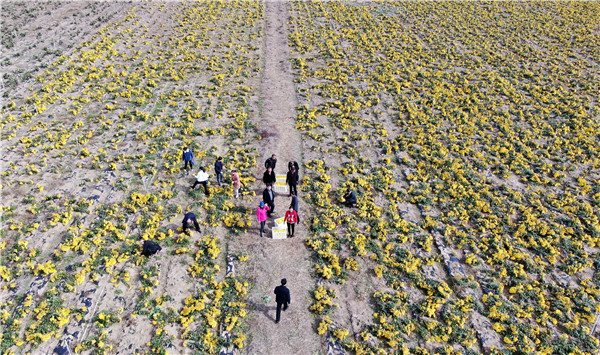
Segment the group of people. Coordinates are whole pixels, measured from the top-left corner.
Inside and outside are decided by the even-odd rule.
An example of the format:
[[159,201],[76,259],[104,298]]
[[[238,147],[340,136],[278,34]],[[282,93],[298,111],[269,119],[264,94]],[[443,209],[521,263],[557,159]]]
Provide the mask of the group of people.
[[[262,179],[265,186],[262,195],[262,199],[257,210],[257,219],[260,224],[260,237],[263,237],[266,222],[267,218],[271,217],[275,209],[275,192],[273,188],[276,182],[276,177],[275,170],[277,163],[277,156],[273,153],[264,163],[265,171]],[[286,184],[289,189],[290,205],[284,216],[287,226],[287,237],[294,237],[295,229],[295,225],[299,222],[298,207],[298,199],[297,186],[299,182],[299,164],[295,161],[288,162],[288,170],[286,176]],[[210,192],[208,188],[209,175],[203,167],[200,167],[198,172],[195,176],[196,180],[190,189],[194,190],[198,184],[203,186],[205,195],[209,196]],[[224,183],[223,172],[225,168],[222,157],[218,157],[214,164],[214,169],[217,183],[220,187]],[[235,198],[239,197],[241,187],[244,185],[236,169],[232,169],[231,179]],[[194,156],[192,152],[189,148],[185,147],[182,153],[182,159],[184,162],[184,170],[191,170],[194,165]],[[357,200],[355,192],[348,189],[343,197],[345,204],[349,207],[355,207]],[[187,223],[184,217],[184,232],[187,228]]]
[[[195,176],[195,182],[190,188],[190,190],[194,190],[197,185],[202,185],[206,196],[210,195],[208,187],[209,174],[206,171],[204,167],[199,167],[199,171]],[[214,163],[214,167],[217,183],[220,187],[224,182],[223,172],[225,167],[223,164],[223,157],[218,157]],[[195,160],[192,152],[188,147],[184,147],[182,154],[182,159],[184,162],[184,170],[187,171],[192,169]],[[231,179],[235,198],[239,198],[239,192],[243,183],[235,167],[232,171]]]
[[[275,194],[273,187],[276,181],[275,169],[277,162],[277,156],[274,154],[265,161],[265,171],[263,175],[263,181],[265,185],[262,196],[263,198],[257,210],[257,219],[260,224],[260,237],[263,237],[267,217],[271,217],[275,208]],[[299,222],[298,211],[297,185],[299,180],[298,171],[298,162],[292,161],[288,163],[288,171],[286,177],[286,183],[289,187],[289,193],[288,197],[291,197],[290,205],[284,216],[287,226],[287,237],[294,237],[295,229],[295,225]]]
[[[261,224],[260,231],[261,238],[263,236],[265,223],[268,217],[272,216],[275,206],[275,195],[272,188],[276,180],[274,171],[277,161],[277,157],[273,154],[265,163],[266,170],[263,177],[266,187],[263,193],[263,201],[261,201],[257,212],[258,219]],[[284,216],[288,226],[288,237],[294,237],[294,225],[299,222],[298,215],[298,200],[297,195],[298,173],[298,165],[295,161],[288,164],[288,170],[286,182],[290,188],[289,196],[292,198],[289,209]],[[274,288],[275,300],[277,305],[275,322],[279,324],[281,315],[281,310],[286,311],[291,300],[289,290],[286,286],[287,281],[285,278],[281,280],[281,285]],[[186,212],[182,221],[182,231],[189,235],[189,229],[194,229],[200,233],[200,227],[196,215],[192,212]],[[196,177],[196,182],[189,188],[193,190],[199,184],[203,185],[205,194],[209,196],[208,183],[209,174],[205,171],[204,167],[200,167]],[[154,255],[162,249],[157,243],[151,240],[146,240],[141,243],[142,249],[141,254],[147,257]],[[191,170],[194,165],[194,155],[188,147],[183,149],[182,156],[185,171]],[[214,165],[215,173],[219,186],[224,183],[223,176],[224,165],[222,157],[218,157]],[[236,169],[232,169],[232,174],[231,179],[234,191],[235,198],[238,198],[240,189],[243,183]]]
[[[275,209],[275,193],[272,188],[276,182],[275,170],[278,158],[274,154],[265,161],[265,171],[263,175],[263,181],[265,185],[261,201],[257,210],[257,218],[260,225],[260,237],[263,237],[266,220],[271,217]],[[299,166],[297,162],[291,160],[288,164],[288,169],[286,177],[286,184],[289,188],[290,205],[284,216],[287,226],[288,237],[294,237],[295,224],[299,222],[298,209],[299,203],[297,193],[297,186],[299,182]],[[277,308],[276,313],[276,324],[280,321],[281,310],[286,310],[290,301],[289,289],[285,286],[288,280],[282,278],[281,285],[275,288]],[[182,229],[184,233],[189,234],[189,229],[193,228],[200,233],[200,226],[194,213],[186,211],[182,223]],[[190,188],[192,191],[198,184],[203,185],[205,194],[209,196],[208,182],[209,176],[204,167],[200,167],[198,172],[195,176],[196,180]],[[218,157],[214,164],[214,169],[217,183],[220,187],[224,182],[223,176],[224,166],[222,157]],[[243,183],[236,169],[232,169],[231,179],[235,198],[239,197],[240,190]],[[186,147],[181,154],[184,162],[184,170],[191,170],[194,165],[194,156],[190,149]],[[355,207],[357,200],[355,192],[348,189],[343,197],[345,204],[350,207]],[[158,244],[144,243],[142,255],[152,255],[161,249]]]

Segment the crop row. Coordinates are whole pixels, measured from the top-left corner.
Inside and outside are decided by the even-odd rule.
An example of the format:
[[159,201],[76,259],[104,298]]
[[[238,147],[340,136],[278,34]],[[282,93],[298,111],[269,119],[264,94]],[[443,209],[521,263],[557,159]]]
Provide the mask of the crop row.
[[[142,342],[142,351],[165,354],[169,348],[188,347],[197,352],[215,353],[226,346],[244,347],[245,336],[239,332],[241,321],[246,315],[245,300],[248,284],[243,278],[225,272],[226,260],[244,261],[248,256],[226,254],[227,233],[242,233],[250,224],[250,210],[232,203],[232,187],[211,186],[211,197],[203,197],[199,191],[188,192],[191,177],[181,172],[181,148],[188,145],[195,154],[197,164],[209,167],[217,156],[223,156],[227,165],[238,169],[244,177],[255,166],[256,152],[246,143],[255,139],[251,115],[257,115],[253,88],[260,71],[257,53],[261,44],[262,3],[257,2],[153,3],[129,5],[117,21],[107,24],[70,53],[62,55],[34,80],[26,97],[10,97],[2,111],[1,126],[6,162],[2,172],[2,255],[0,269],[5,296],[1,308],[3,328],[0,353],[30,352],[39,347],[66,346],[77,352],[110,353],[132,351],[126,346]],[[194,210],[202,227],[201,236],[183,234],[178,226],[184,212]],[[142,240],[154,240],[161,245],[166,256],[145,257],[140,255]],[[124,328],[152,330],[134,338],[122,336]]]
[[[296,125],[310,139],[303,187],[314,210],[307,244],[314,252],[316,273],[327,282],[316,289],[313,310],[317,315],[319,334],[328,333],[356,354],[398,351],[424,353],[480,352],[597,353],[600,341],[592,332],[600,310],[600,280],[598,251],[600,246],[600,144],[599,108],[595,92],[599,85],[597,3],[470,3],[376,2],[370,3],[294,2],[290,35],[299,101]],[[346,281],[370,290],[362,306],[371,308],[370,317],[349,319],[336,303],[336,295],[352,293]],[[357,191],[357,208],[341,207],[345,190]]]

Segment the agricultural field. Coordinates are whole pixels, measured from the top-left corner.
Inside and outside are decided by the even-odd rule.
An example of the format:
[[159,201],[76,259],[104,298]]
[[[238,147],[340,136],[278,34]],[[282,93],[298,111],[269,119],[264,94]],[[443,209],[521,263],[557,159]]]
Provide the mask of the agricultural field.
[[[203,1],[85,2],[2,2],[1,165],[0,353],[289,354],[487,353],[598,354],[600,343],[600,3],[574,2]],[[301,164],[299,237],[281,241],[258,237],[255,207],[261,201],[263,160],[277,152],[279,174],[290,159]],[[224,156],[227,183],[219,187],[211,175],[210,194],[188,189],[195,179],[182,169],[181,148],[190,146],[199,165],[210,172],[217,156]],[[288,278],[293,303],[276,326],[272,290],[283,276]],[[187,210],[197,214],[202,232],[182,233],[181,220]],[[228,174],[235,167],[247,186],[235,200]],[[156,240],[163,250],[151,258],[139,255],[143,240]],[[345,207],[342,195],[350,188],[358,195],[357,207]],[[277,217],[287,208],[287,196],[277,196]]]

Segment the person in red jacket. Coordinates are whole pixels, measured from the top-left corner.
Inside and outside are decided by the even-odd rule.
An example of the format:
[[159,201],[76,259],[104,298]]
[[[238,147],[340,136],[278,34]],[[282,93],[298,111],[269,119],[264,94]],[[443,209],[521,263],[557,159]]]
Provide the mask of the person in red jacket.
[[298,221],[298,217],[297,212],[292,208],[294,207],[290,207],[288,211],[286,211],[285,215],[285,219],[287,223],[288,235],[289,238],[294,237],[294,229],[295,225]]

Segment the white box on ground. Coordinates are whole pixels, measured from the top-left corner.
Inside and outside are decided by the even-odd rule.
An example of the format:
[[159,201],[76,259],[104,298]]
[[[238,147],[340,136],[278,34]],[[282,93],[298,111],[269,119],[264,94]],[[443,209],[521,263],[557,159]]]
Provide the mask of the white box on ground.
[[286,239],[287,237],[287,229],[279,226],[274,226],[276,227],[272,227],[272,238],[275,239]]
[[287,225],[285,223],[285,218],[283,217],[281,217],[274,220],[275,224],[275,227],[282,228],[287,228]]
[[275,182],[273,189],[276,193],[288,193],[288,187],[286,183],[284,182]]
[[281,182],[285,183],[287,178],[287,176],[285,175],[276,175],[276,182]]

